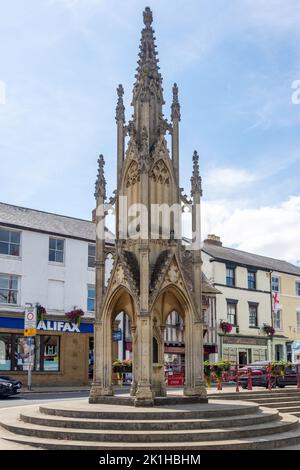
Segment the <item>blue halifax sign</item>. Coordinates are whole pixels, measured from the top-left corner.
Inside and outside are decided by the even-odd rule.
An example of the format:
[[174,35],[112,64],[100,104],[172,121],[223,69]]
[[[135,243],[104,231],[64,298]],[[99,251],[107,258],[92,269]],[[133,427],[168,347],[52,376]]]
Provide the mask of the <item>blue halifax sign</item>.
[[[94,333],[94,327],[93,323],[88,323],[82,322],[78,325],[73,323],[60,320],[46,320],[38,322],[37,326],[37,330],[42,331],[46,331],[80,333]],[[24,318],[0,317],[0,328],[8,328],[24,330]]]

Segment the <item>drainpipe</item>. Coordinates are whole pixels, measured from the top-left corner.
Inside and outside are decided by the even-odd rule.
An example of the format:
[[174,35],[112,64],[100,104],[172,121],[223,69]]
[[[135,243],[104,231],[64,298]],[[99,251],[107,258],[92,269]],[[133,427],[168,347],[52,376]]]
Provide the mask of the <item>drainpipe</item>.
[[[274,329],[274,316],[273,307],[272,288],[272,276],[273,270],[270,270],[270,295],[271,313],[271,325]],[[272,361],[273,359],[273,336],[271,336],[270,343],[270,355],[269,360]]]

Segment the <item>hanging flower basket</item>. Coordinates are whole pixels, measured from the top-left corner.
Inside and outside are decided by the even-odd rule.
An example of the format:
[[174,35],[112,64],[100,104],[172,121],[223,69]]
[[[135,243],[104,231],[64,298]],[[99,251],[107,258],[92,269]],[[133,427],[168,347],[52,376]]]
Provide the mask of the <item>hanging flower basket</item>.
[[37,320],[40,321],[44,321],[44,318],[47,313],[45,307],[41,306],[43,305],[37,304]]
[[233,325],[225,321],[221,321],[220,323],[220,327],[224,334],[230,333],[232,331]]
[[70,311],[65,313],[65,315],[69,321],[75,324],[80,325],[81,320],[84,315],[84,313],[82,309],[74,308],[74,309]]
[[263,332],[269,336],[273,337],[275,333],[275,329],[270,325],[264,324],[264,326],[262,328]]

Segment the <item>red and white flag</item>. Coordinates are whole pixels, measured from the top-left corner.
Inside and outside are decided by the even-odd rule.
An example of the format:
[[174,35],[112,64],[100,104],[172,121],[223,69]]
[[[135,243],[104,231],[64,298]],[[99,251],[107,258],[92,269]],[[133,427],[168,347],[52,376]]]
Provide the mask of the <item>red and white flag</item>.
[[277,292],[273,292],[272,296],[273,302],[273,311],[277,310],[276,309],[276,305],[279,304],[279,299],[278,294]]

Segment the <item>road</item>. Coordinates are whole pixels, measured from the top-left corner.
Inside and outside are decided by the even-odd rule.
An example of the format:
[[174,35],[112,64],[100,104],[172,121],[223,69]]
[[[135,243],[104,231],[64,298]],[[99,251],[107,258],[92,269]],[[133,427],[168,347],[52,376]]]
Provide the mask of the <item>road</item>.
[[88,397],[89,393],[88,391],[78,391],[74,392],[53,392],[31,393],[27,392],[14,397],[0,398],[0,409],[5,408],[19,406],[39,404],[44,402],[55,401],[59,401],[69,399],[77,399]]

